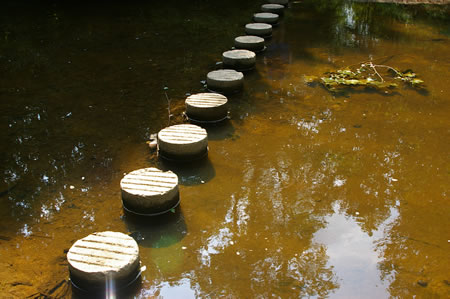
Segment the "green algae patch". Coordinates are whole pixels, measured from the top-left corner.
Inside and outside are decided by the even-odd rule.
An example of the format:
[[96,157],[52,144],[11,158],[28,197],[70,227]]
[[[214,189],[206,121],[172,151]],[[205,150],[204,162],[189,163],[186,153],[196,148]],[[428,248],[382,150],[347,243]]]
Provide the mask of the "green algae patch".
[[349,67],[324,73],[322,76],[305,76],[305,81],[308,83],[319,83],[331,92],[337,92],[347,88],[370,88],[389,93],[392,90],[404,85],[419,89],[424,88],[424,81],[418,78],[416,74],[411,70],[400,71],[397,69],[390,66],[374,64],[370,61],[358,64],[358,67],[354,68]]

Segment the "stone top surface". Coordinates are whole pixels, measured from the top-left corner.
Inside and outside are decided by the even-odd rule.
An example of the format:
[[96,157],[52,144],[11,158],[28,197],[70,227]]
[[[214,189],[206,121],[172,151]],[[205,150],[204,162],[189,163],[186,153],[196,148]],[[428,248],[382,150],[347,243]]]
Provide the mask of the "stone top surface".
[[249,23],[248,25],[247,23],[245,27],[251,29],[257,29],[264,30],[271,29],[272,27],[272,25],[264,23]]
[[257,36],[250,35],[246,35],[248,36],[240,36],[235,38],[235,42],[236,41],[240,43],[264,43],[265,39]]
[[255,13],[254,16],[255,18],[268,19],[277,19],[280,17],[276,14],[267,12],[263,12],[261,13]]
[[208,73],[207,77],[212,80],[219,81],[238,81],[243,80],[244,76],[242,72],[234,71],[236,70],[226,69],[221,69],[223,70],[219,70],[213,71]]
[[126,268],[128,268],[139,259],[139,249],[135,240],[127,235],[117,232],[106,231],[104,232],[98,232],[91,234],[86,237],[75,242],[67,254],[67,259],[70,265],[74,268],[89,275],[89,273],[95,274],[98,273],[116,273]]
[[177,187],[178,183],[178,176],[174,173],[170,171],[164,172],[156,168],[146,168],[133,171],[124,176],[120,183],[121,189],[126,192],[135,195],[144,196],[148,196],[161,195],[166,193]]
[[197,125],[187,124],[179,124],[181,125],[176,125],[165,128],[161,130],[158,134],[158,139],[166,143],[177,144],[190,144],[198,142],[207,139],[207,134],[206,130]]
[[225,57],[231,59],[251,59],[256,57],[256,54],[252,51],[246,50],[240,49],[242,50],[233,50],[227,51],[223,53],[223,57]]
[[228,101],[227,97],[223,95],[216,93],[197,93],[199,94],[194,94],[190,96],[186,99],[185,103],[191,106],[205,108],[218,107],[226,104]]
[[261,7],[265,9],[284,9],[284,6],[279,4],[263,4]]

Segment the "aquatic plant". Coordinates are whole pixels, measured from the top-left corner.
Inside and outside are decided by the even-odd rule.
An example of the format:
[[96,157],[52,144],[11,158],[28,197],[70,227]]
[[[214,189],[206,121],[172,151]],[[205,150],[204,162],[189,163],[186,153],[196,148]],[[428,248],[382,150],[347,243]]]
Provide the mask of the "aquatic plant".
[[312,76],[305,76],[307,82],[318,82],[331,92],[336,92],[348,87],[355,88],[361,87],[366,88],[373,88],[387,92],[391,89],[397,88],[401,82],[409,85],[415,88],[424,88],[424,81],[418,78],[416,74],[411,70],[400,71],[397,69],[390,66],[374,64],[372,61],[366,61],[359,64],[357,68],[353,68],[348,67],[334,71],[324,73],[322,77]]

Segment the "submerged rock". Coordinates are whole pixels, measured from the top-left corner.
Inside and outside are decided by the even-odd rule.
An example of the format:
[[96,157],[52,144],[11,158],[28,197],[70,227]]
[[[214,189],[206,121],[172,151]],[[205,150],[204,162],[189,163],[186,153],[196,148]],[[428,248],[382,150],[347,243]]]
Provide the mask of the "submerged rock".
[[427,281],[421,279],[417,281],[417,284],[423,287],[427,287],[428,283]]

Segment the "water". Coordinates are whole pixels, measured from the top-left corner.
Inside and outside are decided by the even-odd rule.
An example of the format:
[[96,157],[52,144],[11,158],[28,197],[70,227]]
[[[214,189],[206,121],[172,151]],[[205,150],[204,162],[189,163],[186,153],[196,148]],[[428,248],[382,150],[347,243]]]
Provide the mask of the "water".
[[[202,91],[206,73],[215,68],[222,52],[227,50],[261,3],[257,1],[165,1],[161,3],[55,3],[28,4],[22,1],[2,2],[0,50],[0,148],[1,163],[0,202],[0,293],[5,297],[23,297],[46,292],[68,277],[65,253],[76,240],[96,231],[111,230],[130,233],[140,245],[142,263],[147,266],[136,297],[234,297],[238,298],[295,297],[365,298],[450,296],[449,226],[450,148],[449,59],[450,27],[448,6],[403,6],[332,1],[293,2],[264,53],[258,57],[257,70],[246,75],[244,92],[230,97],[232,121],[209,130],[209,159],[193,168],[175,168],[157,161],[144,142],[168,123],[166,92],[171,101],[172,123],[179,123],[185,95]],[[122,215],[119,182],[125,172],[148,166],[173,169],[180,177],[181,209],[146,226]],[[319,86],[309,86],[304,75],[315,75],[370,59],[402,69],[412,68],[427,83],[425,92],[403,87],[391,94],[363,90],[334,95]]]

